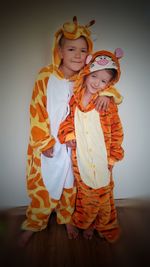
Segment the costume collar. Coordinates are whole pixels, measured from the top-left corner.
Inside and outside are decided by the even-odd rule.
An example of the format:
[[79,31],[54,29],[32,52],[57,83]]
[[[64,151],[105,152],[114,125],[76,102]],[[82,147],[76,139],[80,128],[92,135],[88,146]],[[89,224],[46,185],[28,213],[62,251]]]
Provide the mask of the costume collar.
[[69,81],[70,81],[74,82],[76,79],[78,74],[75,74],[68,79],[66,79],[62,71],[58,68],[55,66],[53,66],[53,72],[56,76],[58,79],[65,79]]

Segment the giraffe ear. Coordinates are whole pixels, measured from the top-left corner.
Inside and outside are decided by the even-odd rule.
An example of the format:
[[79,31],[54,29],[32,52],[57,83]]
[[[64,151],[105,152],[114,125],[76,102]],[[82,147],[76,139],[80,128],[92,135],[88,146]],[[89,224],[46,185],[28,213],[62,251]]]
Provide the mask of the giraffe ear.
[[92,20],[87,24],[84,26],[87,27],[87,28],[93,25],[94,23],[95,25],[95,20]]
[[85,61],[86,65],[91,61],[92,57],[92,55],[88,55],[86,59],[86,63]]
[[114,53],[117,58],[119,59],[123,57],[124,55],[124,53],[122,49],[120,48],[116,48]]

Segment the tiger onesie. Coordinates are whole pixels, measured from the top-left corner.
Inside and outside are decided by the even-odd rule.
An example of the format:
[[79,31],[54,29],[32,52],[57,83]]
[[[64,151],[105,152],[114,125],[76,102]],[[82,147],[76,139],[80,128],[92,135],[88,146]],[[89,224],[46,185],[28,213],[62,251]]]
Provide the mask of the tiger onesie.
[[[74,185],[74,176],[72,171],[71,162],[70,151],[66,149],[66,145],[60,143],[57,136],[60,123],[65,119],[69,112],[69,102],[73,92],[73,84],[75,76],[70,79],[66,79],[59,68],[61,61],[59,54],[59,43],[62,36],[69,39],[76,39],[83,35],[87,41],[89,50],[89,54],[92,50],[92,42],[88,28],[89,25],[85,26],[78,25],[75,17],[73,23],[65,23],[61,29],[56,32],[54,40],[53,53],[53,64],[43,68],[39,73],[34,87],[30,107],[30,133],[27,157],[27,189],[31,202],[28,207],[26,213],[26,219],[21,226],[22,230],[27,230],[35,232],[40,231],[46,228],[52,211],[55,211],[57,216],[57,222],[60,224],[66,224],[69,222],[75,206],[76,187]],[[44,156],[43,152],[52,147],[54,147],[54,154],[52,158]],[[116,96],[112,87],[112,94],[118,102],[121,102],[121,95],[116,91]]]
[[[85,91],[84,78],[90,73],[97,70],[106,69],[109,67],[116,68],[117,74],[111,83],[116,83],[120,76],[120,67],[118,59],[122,57],[118,48],[115,55],[108,51],[99,51],[94,54],[93,58],[79,75],[74,87],[74,94],[70,101],[70,113],[67,117],[64,122],[61,123],[58,134],[59,140],[63,144],[70,140],[76,140],[76,148],[72,148],[72,164],[77,188],[77,192],[75,210],[72,216],[72,224],[81,229],[95,229],[101,235],[106,238],[109,242],[113,242],[117,240],[120,234],[120,227],[117,220],[117,214],[114,202],[113,191],[114,183],[111,170],[109,172],[108,165],[113,165],[118,161],[122,159],[124,155],[124,151],[121,146],[123,139],[123,128],[118,113],[118,107],[112,99],[106,112],[104,111],[97,112],[94,107],[94,101],[97,96],[97,93],[93,95],[86,107],[84,106],[82,101]],[[98,58],[99,60],[95,68],[94,64],[94,60]],[[107,57],[114,60],[107,63]]]

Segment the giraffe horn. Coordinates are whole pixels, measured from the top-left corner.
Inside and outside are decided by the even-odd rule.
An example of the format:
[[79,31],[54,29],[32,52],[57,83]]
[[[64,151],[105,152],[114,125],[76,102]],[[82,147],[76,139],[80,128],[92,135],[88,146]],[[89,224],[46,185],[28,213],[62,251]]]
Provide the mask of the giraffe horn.
[[73,22],[77,25],[77,17],[75,15],[73,18]]

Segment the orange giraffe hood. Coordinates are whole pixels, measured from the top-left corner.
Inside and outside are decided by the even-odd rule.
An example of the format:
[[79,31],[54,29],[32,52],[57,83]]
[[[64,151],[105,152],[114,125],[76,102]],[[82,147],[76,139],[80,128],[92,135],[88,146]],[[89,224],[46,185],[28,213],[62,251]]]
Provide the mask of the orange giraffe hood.
[[67,22],[63,24],[62,28],[61,28],[55,33],[53,46],[52,53],[52,61],[54,66],[59,67],[60,63],[61,63],[61,59],[59,55],[59,44],[60,40],[63,36],[68,39],[73,40],[80,38],[81,36],[85,37],[86,40],[88,44],[88,52],[91,53],[92,53],[93,47],[93,42],[91,38],[91,33],[89,29],[89,27],[93,25],[95,22],[95,20],[90,21],[87,25],[83,26],[84,25],[79,25],[77,21],[77,17],[75,15],[73,18],[73,22]]

